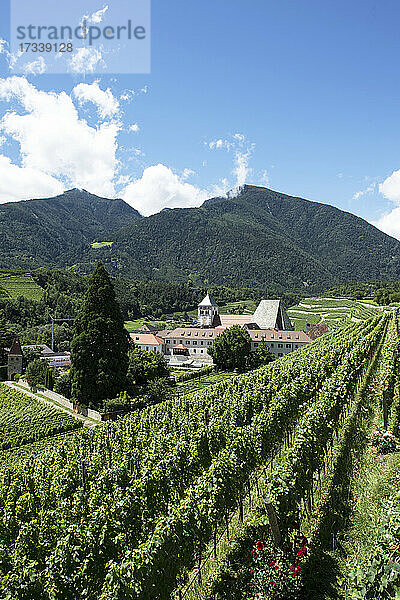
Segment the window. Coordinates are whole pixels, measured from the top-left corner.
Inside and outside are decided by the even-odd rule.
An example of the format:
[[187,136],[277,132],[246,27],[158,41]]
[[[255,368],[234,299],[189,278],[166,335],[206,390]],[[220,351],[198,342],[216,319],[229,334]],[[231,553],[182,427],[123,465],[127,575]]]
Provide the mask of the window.
[[274,343],[271,343],[271,348],[274,348]]
[[193,345],[197,345],[197,340],[193,340]]
[[202,339],[200,343],[201,343],[202,346],[204,343]]
[[278,353],[278,357],[282,357],[283,355],[283,353]]
[[169,344],[170,344],[170,340],[166,340],[166,343]]
[[196,353],[196,349],[193,349],[193,353]]
[[286,348],[291,348],[291,344],[286,344]]
[[278,342],[278,348],[283,348],[283,344],[279,344]]
[[258,347],[258,343],[254,343],[254,347]]
[[200,352],[203,353],[203,349],[201,349]]

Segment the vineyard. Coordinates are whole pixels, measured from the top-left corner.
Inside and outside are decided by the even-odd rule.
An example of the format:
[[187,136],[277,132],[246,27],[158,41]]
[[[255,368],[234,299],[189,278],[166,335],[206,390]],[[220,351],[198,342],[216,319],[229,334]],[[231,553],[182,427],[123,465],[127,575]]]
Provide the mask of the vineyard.
[[[224,380],[192,394],[179,396],[93,430],[80,430],[45,452],[44,457],[18,465],[4,461],[0,467],[0,599],[136,600],[201,599],[334,598],[340,575],[343,594],[359,593],[360,584],[351,564],[345,568],[334,555],[338,533],[349,518],[352,480],[365,453],[367,437],[377,422],[397,433],[400,427],[400,384],[397,376],[400,344],[397,312],[383,314],[326,335],[303,348],[254,372]],[[381,556],[380,570],[370,585],[389,593],[397,571],[394,565],[385,584],[387,566]],[[393,539],[380,542],[396,547],[399,519],[392,516],[390,524]],[[207,570],[202,564],[210,552],[214,558],[213,568]],[[369,573],[375,556],[366,556],[365,569]],[[10,428],[7,440],[17,436]],[[392,506],[399,506],[398,498],[392,498]],[[228,543],[219,544],[225,534]]]
[[82,423],[75,418],[25,394],[10,388],[4,384],[0,384],[0,430],[1,434],[0,445],[0,451],[15,448],[41,440],[45,438],[76,429],[81,427]]
[[43,290],[34,280],[31,274],[27,272],[0,271],[0,298],[15,299],[19,297],[24,297],[31,300],[41,300],[43,296]]
[[323,322],[328,324],[331,329],[339,325],[348,322],[358,322],[369,318],[378,315],[380,311],[379,307],[366,302],[344,298],[304,298],[298,305],[290,307],[287,311],[290,318],[295,325],[295,329],[305,329],[306,323],[316,323]]

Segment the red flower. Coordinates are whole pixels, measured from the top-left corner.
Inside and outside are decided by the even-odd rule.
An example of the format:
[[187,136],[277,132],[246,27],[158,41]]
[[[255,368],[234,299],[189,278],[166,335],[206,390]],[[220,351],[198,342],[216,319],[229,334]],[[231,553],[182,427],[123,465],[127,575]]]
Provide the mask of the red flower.
[[302,567],[300,566],[296,566],[296,568],[294,570],[294,574],[295,576],[300,574],[302,570]]
[[302,557],[306,555],[307,553],[307,548],[304,546],[302,546],[299,551],[298,554],[299,557]]
[[275,586],[275,583],[272,579],[270,582],[270,585]]
[[290,565],[290,571],[293,572],[294,572],[295,568],[294,569],[293,565]]
[[255,560],[258,556],[258,555],[255,549],[252,549],[251,554],[251,555]]
[[269,565],[272,569],[275,565],[275,562],[273,561],[272,560],[269,564]]
[[263,547],[263,543],[260,539],[256,544],[256,548],[259,549],[261,549]]
[[253,575],[254,573],[254,569],[250,569],[250,574]]

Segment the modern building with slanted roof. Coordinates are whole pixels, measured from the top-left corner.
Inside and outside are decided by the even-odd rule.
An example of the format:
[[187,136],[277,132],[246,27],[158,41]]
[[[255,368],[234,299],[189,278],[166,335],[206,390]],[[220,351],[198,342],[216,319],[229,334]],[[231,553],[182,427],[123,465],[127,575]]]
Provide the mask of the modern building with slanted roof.
[[208,293],[207,295],[198,306],[198,323],[200,327],[226,328],[235,325],[239,325],[248,329],[266,329],[293,330],[293,326],[284,308],[280,299],[272,300],[261,300],[256,310],[253,315],[220,315],[218,305]]

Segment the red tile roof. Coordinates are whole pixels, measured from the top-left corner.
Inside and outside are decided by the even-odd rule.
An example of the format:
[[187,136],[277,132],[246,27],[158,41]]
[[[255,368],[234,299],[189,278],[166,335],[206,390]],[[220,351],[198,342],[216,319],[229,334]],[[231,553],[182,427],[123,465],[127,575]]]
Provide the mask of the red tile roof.
[[162,345],[163,341],[161,338],[151,333],[147,333],[131,332],[130,336],[133,342],[137,345]]

